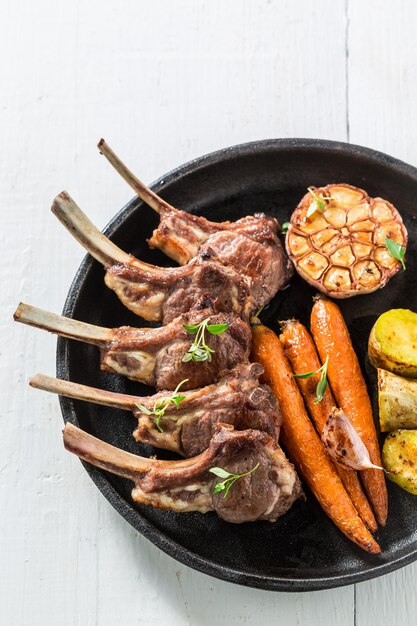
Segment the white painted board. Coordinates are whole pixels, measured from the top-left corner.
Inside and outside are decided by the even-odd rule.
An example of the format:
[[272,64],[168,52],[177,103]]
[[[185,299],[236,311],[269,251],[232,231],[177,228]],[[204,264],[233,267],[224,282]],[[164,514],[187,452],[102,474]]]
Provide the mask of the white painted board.
[[118,624],[219,625],[272,623],[341,626],[415,623],[415,565],[373,582],[337,590],[304,594],[277,594],[238,587],[195,572],[169,558],[134,531],[97,492],[78,460],[63,452],[60,433],[62,424],[57,398],[29,389],[25,381],[37,371],[54,374],[56,338],[11,323],[11,315],[20,300],[60,312],[71,280],[84,254],[48,211],[52,198],[65,187],[101,228],[131,196],[131,192],[98,155],[95,143],[103,135],[147,182],[189,159],[228,145],[270,137],[314,137],[347,140],[375,147],[416,164],[417,160],[415,113],[417,100],[416,47],[417,5],[411,0],[397,0],[394,6],[380,0],[161,0],[17,1],[0,0],[0,200],[1,204],[0,323],[1,336],[0,359],[0,511],[0,624],[107,626]]

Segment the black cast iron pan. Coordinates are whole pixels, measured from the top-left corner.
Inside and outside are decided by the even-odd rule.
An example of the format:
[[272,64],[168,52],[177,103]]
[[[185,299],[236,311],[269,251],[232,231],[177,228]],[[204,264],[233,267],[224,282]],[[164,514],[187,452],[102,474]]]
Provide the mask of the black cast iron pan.
[[[309,494],[306,502],[297,502],[287,514],[275,523],[262,522],[240,525],[227,524],[212,513],[204,515],[196,513],[180,514],[153,509],[133,503],[130,496],[131,483],[85,464],[86,469],[102,493],[126,520],[153,543],[176,559],[203,572],[234,583],[278,591],[303,591],[335,587],[379,576],[417,559],[417,498],[389,483],[389,523],[376,535],[383,552],[378,556],[369,556],[343,537]],[[164,176],[151,187],[174,206],[201,214],[214,221],[233,220],[262,210],[285,222],[309,185],[321,186],[333,182],[345,182],[364,188],[371,196],[378,195],[392,202],[402,215],[409,233],[406,272],[400,272],[384,289],[372,294],[339,301],[367,379],[374,402],[376,397],[374,373],[366,360],[367,339],[376,316],[393,307],[417,309],[417,226],[416,221],[417,169],[386,155],[366,148],[336,142],[301,139],[263,141],[240,145],[199,158]],[[126,310],[113,293],[103,285],[103,268],[88,255],[84,260],[71,286],[64,308],[64,315],[103,326],[144,325],[142,320]],[[131,436],[136,421],[130,414],[118,410],[61,398],[62,416],[98,437],[136,454],[147,455],[156,453],[151,447],[136,443]],[[94,347],[58,338],[57,367],[59,377],[97,387],[138,395],[149,392],[149,388],[120,377],[99,371],[98,352]],[[145,261],[161,265],[173,264],[161,252],[148,249],[146,242],[157,222],[157,216],[136,197],[116,215],[104,231],[122,248]],[[277,330],[276,320],[295,317],[308,324],[314,290],[297,276],[286,291],[280,292],[262,316],[263,322]],[[171,458],[167,452],[158,451],[159,458]],[[108,185],[112,184],[113,173],[109,172]]]

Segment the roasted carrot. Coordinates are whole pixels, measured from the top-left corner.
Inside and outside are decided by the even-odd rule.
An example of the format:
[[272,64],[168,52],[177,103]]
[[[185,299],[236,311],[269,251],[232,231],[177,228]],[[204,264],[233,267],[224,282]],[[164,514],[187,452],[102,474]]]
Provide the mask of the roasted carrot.
[[[295,374],[300,374],[317,371],[321,365],[315,344],[310,334],[304,326],[297,320],[290,320],[284,323],[280,339],[288,359]],[[332,409],[336,403],[329,385],[321,401],[316,403],[316,388],[320,378],[320,373],[308,378],[297,378],[297,382],[312,420],[319,434],[321,434]],[[360,516],[371,532],[376,532],[377,524],[370,505],[363,491],[357,472],[333,463],[345,488]]]
[[[321,360],[328,358],[328,378],[338,406],[348,415],[368,450],[372,463],[381,467],[381,456],[374,423],[371,404],[358,359],[352,345],[349,333],[338,305],[320,296],[315,302],[311,314],[311,329]],[[361,478],[379,523],[384,525],[386,521],[388,508],[388,501],[387,490],[383,470],[368,469],[361,472]]]
[[380,553],[380,548],[359,516],[348,495],[307,414],[304,403],[290,365],[285,355],[283,347],[277,335],[271,330],[259,323],[253,327],[252,348],[252,359],[262,364],[264,368],[264,379],[272,388],[279,402],[283,418],[281,437],[290,458],[310,489],[316,497],[323,509],[341,531],[351,540],[369,553]]

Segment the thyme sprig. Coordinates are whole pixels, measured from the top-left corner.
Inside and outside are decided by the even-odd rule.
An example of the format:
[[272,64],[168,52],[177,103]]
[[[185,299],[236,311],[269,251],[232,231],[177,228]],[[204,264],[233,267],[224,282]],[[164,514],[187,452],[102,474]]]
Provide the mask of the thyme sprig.
[[289,221],[285,221],[281,226],[281,234],[285,236],[291,224],[291,222]]
[[335,200],[330,196],[322,196],[316,193],[312,187],[307,187],[308,191],[312,196],[314,200],[310,205],[307,211],[306,216],[308,218],[312,216],[317,210],[323,212],[326,210],[328,201]]
[[216,484],[213,489],[213,494],[217,494],[224,491],[223,497],[226,499],[231,488],[235,482],[239,479],[249,475],[257,470],[259,466],[259,461],[254,467],[246,472],[239,474],[231,473],[227,471],[220,467],[214,467],[209,469],[210,472],[219,477],[226,479]]
[[164,432],[160,422],[170,404],[174,404],[175,408],[179,409],[181,402],[187,397],[178,393],[178,392],[182,385],[186,383],[190,379],[183,379],[177,386],[170,397],[165,398],[161,398],[156,401],[152,410],[139,403],[135,403],[141,412],[149,416],[153,416],[154,423],[159,432]]
[[328,386],[327,372],[328,368],[329,357],[327,356],[325,361],[323,365],[317,370],[312,372],[308,372],[303,374],[294,374],[294,377],[302,379],[306,379],[311,377],[319,373],[321,374],[319,381],[316,388],[316,398],[314,404],[321,402]]
[[406,248],[400,244],[393,240],[389,238],[385,238],[385,245],[390,255],[401,262],[404,271],[406,269],[405,262],[405,254]]
[[187,352],[186,352],[182,358],[182,362],[187,362],[192,360],[198,362],[206,361],[211,362],[214,351],[207,344],[205,338],[205,331],[212,335],[218,335],[223,333],[227,330],[229,325],[227,323],[219,324],[209,324],[210,318],[207,318],[198,324],[194,325],[183,324],[183,326],[188,333],[195,336],[195,338]]

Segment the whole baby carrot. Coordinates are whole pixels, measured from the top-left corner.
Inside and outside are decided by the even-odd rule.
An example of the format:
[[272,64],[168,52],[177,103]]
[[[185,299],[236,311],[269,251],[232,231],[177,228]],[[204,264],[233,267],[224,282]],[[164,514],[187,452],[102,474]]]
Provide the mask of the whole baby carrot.
[[323,509],[341,531],[351,540],[369,553],[380,553],[380,548],[359,516],[318,436],[307,414],[299,389],[279,338],[272,330],[255,321],[252,340],[252,360],[262,363],[264,370],[264,379],[271,387],[278,399],[283,417],[282,440],[292,461],[308,486],[316,497]]
[[[289,320],[283,323],[280,339],[294,374],[303,374],[309,372],[317,372],[322,365],[319,358],[315,344],[310,334],[304,326],[297,320]],[[321,401],[317,402],[316,397],[316,389],[320,379],[320,372],[308,378],[297,378],[297,382],[300,389],[310,416],[319,434],[321,434],[332,409],[336,403],[329,385],[326,390]],[[357,472],[343,467],[334,463],[336,470],[359,515],[371,532],[376,532],[377,524],[370,505],[362,488]]]
[[[317,297],[311,315],[311,331],[322,362],[328,357],[328,378],[338,406],[348,415],[369,452],[371,463],[381,467],[381,456],[374,423],[371,404],[358,359],[352,345],[349,333],[339,307],[334,303],[322,297]],[[376,469],[361,470],[361,478],[378,521],[381,525],[385,525],[388,509],[388,499],[385,478],[382,470]]]

